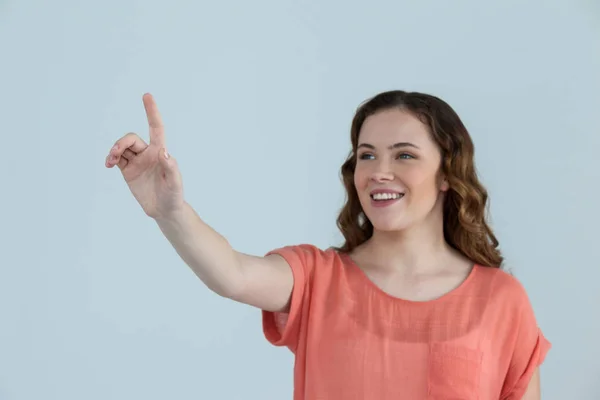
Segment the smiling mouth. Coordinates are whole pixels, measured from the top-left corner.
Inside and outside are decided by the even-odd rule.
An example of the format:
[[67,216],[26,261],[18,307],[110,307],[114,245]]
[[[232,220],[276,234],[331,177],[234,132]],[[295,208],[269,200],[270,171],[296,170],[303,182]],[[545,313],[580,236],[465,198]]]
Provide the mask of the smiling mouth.
[[377,201],[383,201],[396,200],[401,198],[404,197],[404,193],[376,193],[369,196],[374,200]]

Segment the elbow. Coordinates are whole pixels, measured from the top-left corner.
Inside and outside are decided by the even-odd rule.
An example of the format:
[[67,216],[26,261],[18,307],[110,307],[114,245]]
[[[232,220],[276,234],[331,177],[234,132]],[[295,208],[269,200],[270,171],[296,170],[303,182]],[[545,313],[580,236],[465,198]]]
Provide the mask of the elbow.
[[233,267],[229,269],[226,274],[219,279],[211,289],[217,294],[222,297],[236,301],[243,302],[246,290],[246,280],[242,269],[237,259],[231,263]]
[[242,285],[241,280],[235,280],[229,281],[219,285],[214,285],[211,290],[218,295],[225,298],[240,302],[243,302],[244,294],[243,283]]

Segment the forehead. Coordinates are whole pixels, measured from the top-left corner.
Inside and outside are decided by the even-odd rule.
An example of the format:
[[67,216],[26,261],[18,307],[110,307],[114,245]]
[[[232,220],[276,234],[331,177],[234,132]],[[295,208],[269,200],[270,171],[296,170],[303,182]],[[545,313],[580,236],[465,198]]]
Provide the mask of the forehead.
[[432,145],[427,126],[411,113],[397,109],[392,109],[379,112],[366,118],[359,133],[358,143],[368,143],[377,146],[387,146],[397,142],[410,142],[420,147],[426,147]]

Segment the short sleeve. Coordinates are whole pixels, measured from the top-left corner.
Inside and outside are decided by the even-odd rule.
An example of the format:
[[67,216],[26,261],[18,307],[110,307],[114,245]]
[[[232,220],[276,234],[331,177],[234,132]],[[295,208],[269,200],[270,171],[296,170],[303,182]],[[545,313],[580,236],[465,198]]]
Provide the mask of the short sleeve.
[[533,309],[523,288],[520,298],[522,298],[521,310],[516,321],[516,333],[510,362],[508,372],[506,376],[501,397],[502,400],[520,400],[525,393],[531,379],[535,371],[543,362],[547,353],[551,347],[551,343],[546,339],[538,325],[535,318]]
[[318,261],[320,250],[313,246],[302,244],[304,245],[288,246],[271,251],[266,254],[278,254],[286,260],[292,271],[294,282],[288,312],[274,312],[262,310],[262,322],[264,335],[269,342],[276,346],[286,346],[293,352],[295,352],[302,328],[305,324],[310,297],[313,272]]

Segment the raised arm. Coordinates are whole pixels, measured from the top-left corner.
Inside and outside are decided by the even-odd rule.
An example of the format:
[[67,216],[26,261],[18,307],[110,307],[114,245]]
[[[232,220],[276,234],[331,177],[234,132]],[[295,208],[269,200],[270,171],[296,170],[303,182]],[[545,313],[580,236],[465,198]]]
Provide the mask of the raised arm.
[[249,255],[235,251],[226,239],[202,220],[189,204],[184,200],[182,177],[175,159],[167,153],[163,122],[153,97],[149,94],[144,94],[143,99],[149,126],[150,140],[148,145],[136,134],[130,133],[119,139],[110,151],[104,164],[109,168],[118,167],[132,193],[146,214],[155,220],[163,233],[180,256],[209,289],[222,296],[269,311],[282,311],[287,309],[293,285],[293,277],[290,267],[282,257],[275,255],[264,257]]

